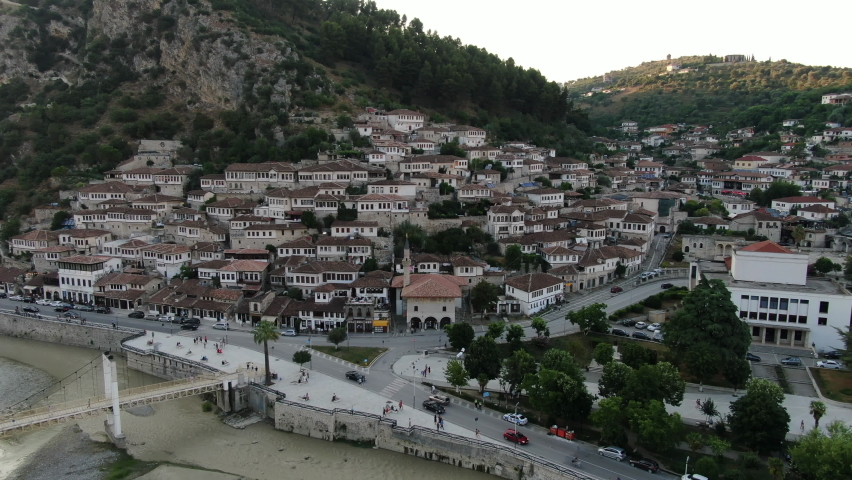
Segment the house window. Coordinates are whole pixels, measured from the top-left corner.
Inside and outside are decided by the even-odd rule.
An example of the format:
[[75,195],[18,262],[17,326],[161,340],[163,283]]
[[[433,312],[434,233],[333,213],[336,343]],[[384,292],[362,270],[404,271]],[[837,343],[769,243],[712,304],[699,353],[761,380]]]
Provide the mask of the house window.
[[447,310],[447,308],[448,307],[444,306],[442,308],[445,313]]
[[819,313],[828,313],[829,307],[829,302],[826,301],[822,301],[820,302]]
[[418,311],[419,307],[418,306],[414,306],[414,311]]
[[760,308],[767,308],[768,306],[768,297],[760,297]]
[[818,325],[827,325],[827,318],[823,317],[819,317],[821,318],[818,318]]

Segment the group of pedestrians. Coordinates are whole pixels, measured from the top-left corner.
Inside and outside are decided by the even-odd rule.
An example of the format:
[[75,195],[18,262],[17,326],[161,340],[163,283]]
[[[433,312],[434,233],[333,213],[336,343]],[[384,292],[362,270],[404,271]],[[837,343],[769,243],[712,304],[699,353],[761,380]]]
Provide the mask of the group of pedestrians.
[[427,364],[424,369],[421,371],[421,375],[425,378],[427,375],[431,373],[431,366],[430,368]]
[[[198,336],[193,339],[195,345],[202,344],[204,349],[205,347],[206,349],[207,341],[207,337],[205,336]],[[152,331],[152,335],[153,337],[153,333]]]
[[436,430],[445,430],[443,417],[437,414],[433,416],[433,420],[436,428]]

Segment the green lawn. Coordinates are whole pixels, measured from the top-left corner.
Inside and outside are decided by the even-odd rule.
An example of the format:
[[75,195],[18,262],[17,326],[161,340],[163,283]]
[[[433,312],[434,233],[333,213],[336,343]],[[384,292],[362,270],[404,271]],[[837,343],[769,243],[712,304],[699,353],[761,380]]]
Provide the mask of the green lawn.
[[[351,347],[341,346],[338,350],[333,346],[311,346],[314,350],[342,359],[351,363],[357,364],[362,366],[370,364],[374,359],[387,350],[386,348],[372,347]],[[365,364],[364,359],[368,359]]]
[[832,400],[849,403],[852,403],[852,372],[844,370],[831,370],[815,368],[811,368],[810,371],[814,376],[819,388],[824,396]]

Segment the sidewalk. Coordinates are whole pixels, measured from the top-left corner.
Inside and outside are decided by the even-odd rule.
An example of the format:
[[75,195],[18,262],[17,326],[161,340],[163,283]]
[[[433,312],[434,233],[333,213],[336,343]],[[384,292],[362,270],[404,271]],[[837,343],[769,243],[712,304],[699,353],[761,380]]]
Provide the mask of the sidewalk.
[[[298,383],[301,374],[299,365],[283,359],[270,355],[270,369],[280,377],[269,387],[286,394],[287,400],[327,409],[342,408],[380,415],[389,400],[398,407],[400,399],[404,402],[403,411],[388,414],[404,428],[410,424],[434,429],[433,414],[419,409],[413,409],[408,395],[395,398],[384,397],[360,386],[353,381],[331,377],[305,367],[309,375],[308,383]],[[224,335],[208,338],[207,347],[193,343],[193,337],[157,333],[154,338],[158,345],[158,351],[200,362],[202,356],[207,356],[209,365],[225,373],[243,372],[254,382],[262,384],[264,380],[264,355],[260,352],[226,344],[221,355],[217,353],[213,342],[219,342]],[[475,433],[450,422],[447,416],[453,413],[449,408],[444,418],[446,432],[475,439]],[[154,350],[146,342],[152,338],[149,332],[147,336],[128,341],[127,345],[144,350]],[[302,399],[305,394],[309,395],[309,402]],[[340,399],[336,402],[331,402],[334,395]],[[181,342],[182,348],[177,347],[177,342]],[[482,436],[481,440],[493,441]],[[259,371],[253,373],[255,365]]]

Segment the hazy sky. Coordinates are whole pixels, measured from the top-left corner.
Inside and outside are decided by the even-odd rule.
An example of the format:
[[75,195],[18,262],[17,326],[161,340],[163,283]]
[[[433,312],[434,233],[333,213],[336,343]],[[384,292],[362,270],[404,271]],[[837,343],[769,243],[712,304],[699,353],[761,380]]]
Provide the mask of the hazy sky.
[[379,8],[391,9],[422,21],[425,28],[458,38],[464,43],[484,48],[504,59],[512,57],[518,65],[538,69],[551,80],[561,82],[596,75],[653,60],[690,55],[754,54],[758,60],[783,59],[802,64],[852,67],[852,55],[842,46],[843,13],[839,3],[817,0],[804,2],[787,0],[722,0],[707,2],[663,0],[652,2],[616,0],[603,1],[537,0],[508,1],[504,0],[375,0]]

